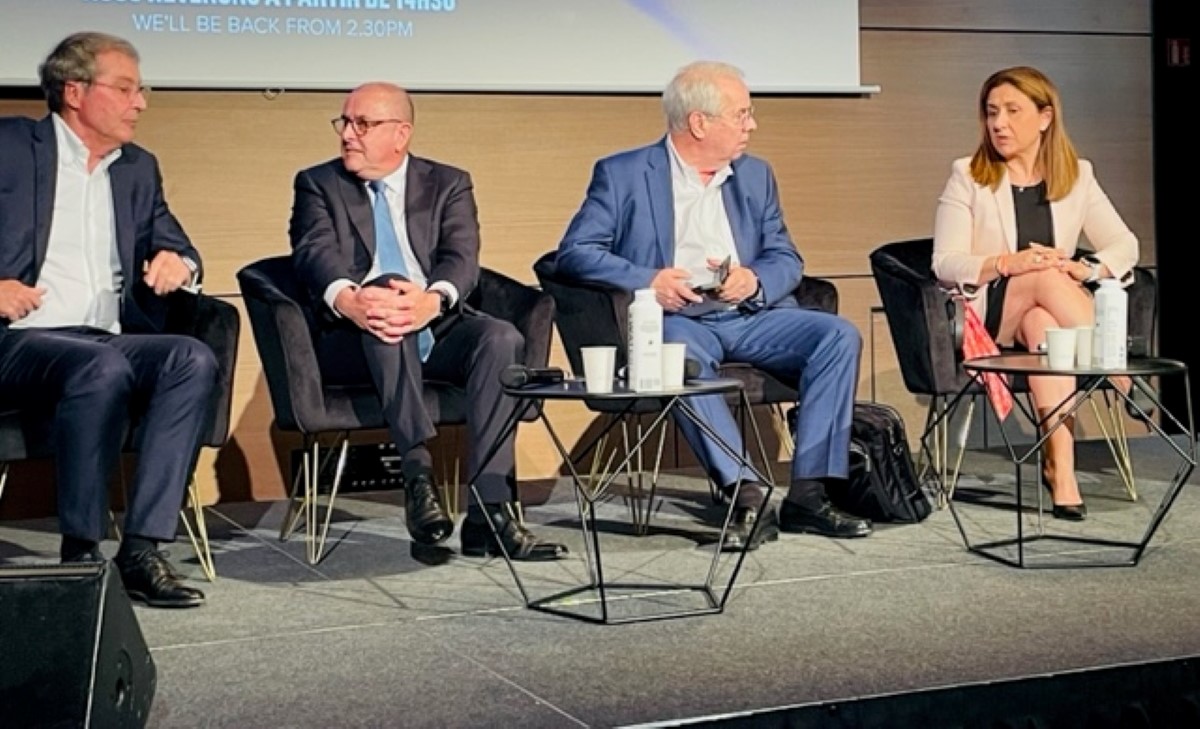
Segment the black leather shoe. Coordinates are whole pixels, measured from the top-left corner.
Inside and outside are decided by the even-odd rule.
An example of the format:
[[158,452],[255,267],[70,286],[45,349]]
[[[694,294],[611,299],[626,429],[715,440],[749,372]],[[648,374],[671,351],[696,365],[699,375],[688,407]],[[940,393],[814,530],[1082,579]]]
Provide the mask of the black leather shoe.
[[565,558],[570,552],[564,544],[540,540],[511,515],[512,509],[507,504],[499,507],[487,507],[488,515],[499,536],[499,541],[487,523],[478,523],[468,520],[463,523],[461,531],[461,554],[472,557],[503,556],[505,550],[511,560],[518,561],[551,561]]
[[1073,505],[1061,505],[1053,502],[1053,490],[1051,485],[1044,475],[1041,482],[1043,487],[1051,494],[1051,512],[1054,518],[1070,521],[1084,521],[1087,517],[1087,508],[1086,503],[1081,503]]
[[[730,523],[720,546],[722,552],[754,551],[764,543],[779,540],[779,520],[775,509],[769,508],[760,515],[758,509],[751,507],[736,507],[730,519]],[[759,522],[755,530],[755,520]]]
[[182,580],[162,554],[152,548],[124,556],[119,555],[114,561],[118,569],[127,594],[132,599],[140,601],[152,607],[179,608],[195,607],[204,603],[206,597],[200,590],[183,585]]
[[105,558],[97,546],[85,552],[60,559],[62,564],[97,564],[105,562]]
[[780,509],[779,520],[781,529],[786,532],[817,534],[834,538],[853,538],[869,536],[873,529],[871,520],[851,515],[839,510],[827,501],[816,511],[807,510],[785,500]]
[[1076,505],[1066,505],[1052,504],[1052,514],[1054,518],[1072,521],[1084,521],[1087,517],[1087,507],[1085,503],[1081,503]]
[[405,480],[405,491],[406,495],[405,512],[406,526],[410,535],[414,541],[422,544],[431,545],[443,542],[452,534],[454,523],[440,503],[437,489],[430,474],[422,473]]
[[1125,408],[1128,415],[1132,418],[1144,423],[1149,423],[1155,414],[1156,406],[1149,396],[1135,384],[1131,386],[1129,394],[1130,399],[1124,401]]

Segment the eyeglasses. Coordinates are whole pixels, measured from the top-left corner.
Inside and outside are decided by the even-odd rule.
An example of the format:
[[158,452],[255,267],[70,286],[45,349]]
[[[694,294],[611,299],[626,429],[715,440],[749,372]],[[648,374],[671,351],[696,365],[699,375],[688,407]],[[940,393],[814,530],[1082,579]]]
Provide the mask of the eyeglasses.
[[139,95],[144,98],[152,91],[149,86],[124,83],[117,84],[98,81],[84,82],[91,86],[99,86],[112,89],[132,102]]
[[354,130],[355,135],[361,137],[365,135],[370,131],[378,126],[388,123],[407,123],[406,120],[395,118],[376,120],[371,120],[361,117],[355,118],[351,118],[344,116],[340,116],[330,120],[335,131],[339,136],[343,134],[345,129],[349,127]]
[[712,118],[720,118],[728,120],[737,126],[744,127],[748,124],[750,120],[755,118],[755,110],[752,106],[737,110],[728,115],[726,113],[716,114],[705,113],[705,116]]

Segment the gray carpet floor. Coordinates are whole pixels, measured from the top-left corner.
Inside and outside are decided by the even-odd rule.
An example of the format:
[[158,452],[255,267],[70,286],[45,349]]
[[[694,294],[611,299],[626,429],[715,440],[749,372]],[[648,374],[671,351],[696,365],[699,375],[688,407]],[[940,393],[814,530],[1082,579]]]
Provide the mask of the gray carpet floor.
[[[1136,566],[1108,566],[1129,558],[1130,549],[1044,538],[1027,545],[1027,564],[1066,563],[1067,569],[1018,569],[967,551],[962,532],[975,544],[1024,533],[1138,542],[1179,464],[1176,451],[1154,437],[1131,440],[1140,499],[1131,501],[1118,480],[1103,441],[1080,444],[1079,476],[1092,517],[1072,525],[1036,511],[1037,483],[1026,472],[1025,509],[1019,517],[1013,503],[1014,472],[997,451],[972,451],[954,501],[962,531],[948,508],[915,525],[883,524],[867,539],[844,541],[790,534],[747,557],[721,613],[619,625],[596,624],[528,609],[505,562],[457,557],[457,532],[443,552],[413,554],[397,492],[339,496],[330,531],[330,551],[318,565],[307,564],[302,537],[278,540],[285,503],[222,503],[207,510],[219,578],[205,583],[186,540],[171,546],[171,558],[209,595],[207,605],[190,611],[135,610],[159,674],[149,727],[597,727],[686,724],[794,706],[1200,655],[1200,498],[1192,476]],[[611,616],[630,617],[703,605],[691,586],[704,582],[713,563],[717,515],[704,481],[689,474],[664,475],[648,534],[633,533],[628,500],[617,490],[596,505],[605,580],[638,587],[605,593]],[[573,555],[562,563],[517,565],[520,581],[531,600],[558,594],[584,583],[588,573],[575,498],[565,478],[525,514],[541,535],[569,543]],[[52,520],[0,522],[0,561],[21,564],[53,561],[58,541]],[[595,593],[582,593],[558,607],[598,617]],[[723,594],[734,564],[724,558],[712,575],[718,595]]]

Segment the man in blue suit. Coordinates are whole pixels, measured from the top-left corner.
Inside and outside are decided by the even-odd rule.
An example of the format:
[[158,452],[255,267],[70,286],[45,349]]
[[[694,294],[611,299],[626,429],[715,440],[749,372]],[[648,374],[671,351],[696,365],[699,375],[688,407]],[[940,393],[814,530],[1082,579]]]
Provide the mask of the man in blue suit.
[[205,601],[203,593],[186,585],[157,547],[174,540],[184,493],[211,413],[217,378],[216,355],[196,338],[165,334],[167,294],[199,284],[200,256],[165,203],[156,158],[132,142],[138,118],[147,105],[136,50],[125,40],[99,33],[78,33],[61,41],[39,68],[50,113],[40,121],[24,118],[0,118],[0,403],[52,414],[62,561],[69,562],[104,561],[98,546],[108,529],[107,488],[122,448],[131,411],[141,415],[137,470],[127,499],[124,535],[115,560],[128,595],[155,607],[193,607]]
[[[800,308],[792,294],[802,276],[803,264],[784,222],[774,177],[768,163],[744,154],[751,132],[757,127],[748,89],[739,70],[723,63],[698,62],[681,69],[662,95],[669,133],[660,142],[603,159],[596,165],[586,197],[560,243],[557,259],[559,275],[628,290],[652,288],[664,310],[664,340],[687,343],[687,356],[700,362],[703,377],[714,377],[719,365],[728,360],[750,363],[796,385],[800,394],[791,485],[780,510],[763,512],[761,528],[751,537],[751,529],[764,505],[761,485],[751,482],[738,491],[732,524],[722,548],[728,551],[751,550],[783,531],[816,533],[832,537],[861,537],[871,533],[871,522],[840,512],[827,500],[826,485],[841,486],[848,475],[850,431],[862,339],[854,326],[837,315]],[[711,478],[731,495],[739,479],[740,465],[683,417],[676,421]],[[743,449],[739,428],[722,395],[691,398],[691,405],[735,451]],[[694,288],[719,283],[715,306]],[[726,258],[731,264],[724,280],[712,280]]]

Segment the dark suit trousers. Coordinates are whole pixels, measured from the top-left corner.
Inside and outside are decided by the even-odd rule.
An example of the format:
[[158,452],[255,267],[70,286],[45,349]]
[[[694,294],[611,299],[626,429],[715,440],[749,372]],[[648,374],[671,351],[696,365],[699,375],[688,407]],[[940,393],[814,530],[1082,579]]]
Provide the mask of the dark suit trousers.
[[522,335],[511,323],[475,312],[450,317],[434,326],[435,342],[428,359],[423,365],[419,360],[416,336],[408,336],[398,345],[387,344],[365,331],[359,335],[371,377],[380,396],[383,412],[392,439],[402,456],[435,436],[436,428],[423,396],[425,380],[448,383],[465,388],[467,400],[466,424],[469,445],[468,474],[474,474],[484,467],[480,477],[475,483],[485,503],[503,503],[514,499],[515,477],[515,432],[505,439],[492,459],[485,465],[482,461],[492,443],[496,442],[505,423],[515,407],[515,401],[503,393],[499,378],[505,367],[523,360],[524,342]]
[[10,330],[0,336],[0,400],[52,418],[60,529],[62,534],[100,542],[107,532],[107,488],[134,417],[135,426],[133,446],[138,453],[135,477],[127,499],[124,532],[160,541],[174,540],[181,506],[205,429],[210,426],[218,370],[215,357],[208,347],[192,337],[163,334],[114,334],[84,327],[52,329]]

